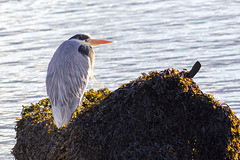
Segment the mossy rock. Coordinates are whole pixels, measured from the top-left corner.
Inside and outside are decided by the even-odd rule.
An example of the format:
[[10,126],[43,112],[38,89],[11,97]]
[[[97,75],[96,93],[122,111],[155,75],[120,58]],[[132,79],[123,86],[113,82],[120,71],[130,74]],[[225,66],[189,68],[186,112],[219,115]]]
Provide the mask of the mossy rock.
[[217,159],[238,159],[240,150],[239,145],[239,120],[228,106],[215,101],[212,95],[203,93],[192,79],[186,78],[187,72],[185,71],[180,72],[173,69],[168,69],[161,72],[151,72],[140,77],[122,86],[113,92],[111,92],[107,89],[101,89],[97,91],[91,90],[85,93],[82,106],[74,113],[74,118],[67,126],[57,129],[52,118],[51,107],[48,99],[41,100],[40,102],[27,107],[23,105],[22,118],[17,121],[16,130],[17,134],[16,138],[17,142],[12,151],[16,159],[69,159],[107,160],[150,159],[188,160]]

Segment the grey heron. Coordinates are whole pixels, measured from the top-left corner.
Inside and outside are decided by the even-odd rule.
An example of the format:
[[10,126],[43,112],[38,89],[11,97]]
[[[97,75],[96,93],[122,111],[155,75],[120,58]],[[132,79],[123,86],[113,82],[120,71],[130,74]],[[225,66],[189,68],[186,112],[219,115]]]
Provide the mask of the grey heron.
[[111,43],[111,41],[92,39],[89,35],[85,34],[78,34],[63,42],[57,49],[54,54],[48,66],[46,81],[47,92],[52,108],[53,117],[56,124],[58,128],[68,123],[71,119],[74,112],[78,106],[81,102],[85,90],[88,83],[89,77],[92,77],[94,62],[95,54],[91,46],[98,46],[96,45]]

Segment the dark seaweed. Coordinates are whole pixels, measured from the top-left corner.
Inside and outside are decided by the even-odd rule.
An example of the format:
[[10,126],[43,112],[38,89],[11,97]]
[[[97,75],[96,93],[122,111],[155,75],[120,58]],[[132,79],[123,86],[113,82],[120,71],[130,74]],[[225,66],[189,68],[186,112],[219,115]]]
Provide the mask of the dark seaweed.
[[138,159],[148,160],[165,159],[173,160],[232,159],[238,159],[240,150],[239,145],[239,121],[227,104],[221,104],[217,101],[209,94],[204,94],[191,78],[186,78],[188,72],[184,71],[180,72],[173,69],[168,69],[161,72],[151,72],[140,77],[122,86],[113,92],[105,88],[97,91],[91,90],[85,93],[82,106],[75,112],[72,120],[67,126],[57,129],[53,121],[49,100],[45,99],[36,104],[29,106],[23,106],[22,118],[17,120],[16,130],[17,134],[16,136],[17,142],[12,151],[16,159],[69,159],[110,160],[117,159],[121,160]]

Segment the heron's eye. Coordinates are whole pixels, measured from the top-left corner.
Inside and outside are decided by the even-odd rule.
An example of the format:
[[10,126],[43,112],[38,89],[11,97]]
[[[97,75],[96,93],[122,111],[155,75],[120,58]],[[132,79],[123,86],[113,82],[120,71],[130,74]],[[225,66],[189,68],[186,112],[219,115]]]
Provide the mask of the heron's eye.
[[85,39],[85,42],[90,42],[90,39]]

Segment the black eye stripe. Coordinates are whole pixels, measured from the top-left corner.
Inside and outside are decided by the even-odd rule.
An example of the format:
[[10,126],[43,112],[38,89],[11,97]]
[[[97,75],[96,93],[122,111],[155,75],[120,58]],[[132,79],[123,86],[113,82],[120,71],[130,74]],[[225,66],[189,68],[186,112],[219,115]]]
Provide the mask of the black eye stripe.
[[85,40],[91,38],[87,35],[83,34],[77,34],[75,35],[68,40],[72,39]]

